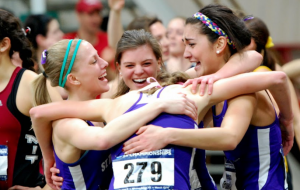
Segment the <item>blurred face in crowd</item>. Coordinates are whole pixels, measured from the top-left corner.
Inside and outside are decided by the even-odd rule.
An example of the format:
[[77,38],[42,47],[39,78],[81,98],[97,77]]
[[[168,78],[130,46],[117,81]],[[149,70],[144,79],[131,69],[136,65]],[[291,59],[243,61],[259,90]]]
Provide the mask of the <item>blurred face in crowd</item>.
[[52,19],[49,23],[48,25],[48,29],[45,40],[44,41],[43,48],[46,49],[47,49],[55,43],[61,40],[62,40],[63,36],[63,32],[60,30],[60,26],[57,20],[56,19]]
[[184,20],[181,18],[176,18],[172,20],[169,23],[167,31],[169,42],[169,50],[171,55],[176,56],[182,56],[184,52],[184,44],[182,41],[182,37],[184,30],[185,24],[185,20]]
[[164,62],[168,60],[169,58],[169,41],[167,37],[167,31],[163,24],[160,22],[154,22],[149,28],[150,31],[153,37],[160,43],[162,51],[162,58]]
[[81,27],[87,32],[91,34],[93,34],[97,33],[100,27],[102,20],[101,11],[99,10],[92,10],[94,11],[86,12],[77,12],[78,21],[79,21]]

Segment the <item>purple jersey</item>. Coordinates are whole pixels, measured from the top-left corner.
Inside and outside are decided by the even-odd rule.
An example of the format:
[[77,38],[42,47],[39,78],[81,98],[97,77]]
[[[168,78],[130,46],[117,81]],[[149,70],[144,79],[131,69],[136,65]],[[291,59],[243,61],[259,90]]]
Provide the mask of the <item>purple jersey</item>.
[[[262,190],[282,190],[287,189],[286,178],[282,148],[282,142],[279,121],[276,114],[275,122],[267,126],[261,127],[250,125],[244,137],[234,150],[230,151],[224,151],[226,157],[225,160],[225,171],[221,180],[221,188],[225,190],[229,189]],[[223,111],[218,115],[216,115],[215,106],[213,108],[213,116],[214,126],[220,127],[224,116],[227,110],[227,101],[224,101]]]
[[[193,148],[169,145],[160,150],[149,152],[126,155],[122,152],[123,142],[111,149],[113,164],[114,176],[110,185],[110,190],[115,189],[122,190],[145,189],[149,190],[156,189],[173,189],[188,190],[193,189],[202,190],[201,185],[197,174],[197,170],[200,166],[200,164],[197,169],[194,163],[196,153],[196,149]],[[148,123],[166,128],[169,127],[185,129],[193,129],[198,128],[197,124],[189,117],[185,115],[173,115],[165,113],[162,113],[155,119]],[[131,107],[125,113],[135,110],[147,104],[153,99],[159,98],[161,90],[156,97],[153,95],[146,95],[140,92],[140,96],[137,102]],[[133,135],[129,139],[134,137],[137,135]],[[202,161],[202,157],[198,160]]]
[[[64,178],[62,189],[75,190],[84,190],[91,189],[95,190],[108,189],[109,184],[112,176],[112,172],[110,152],[109,150],[102,151],[88,150],[83,154],[79,160],[74,163],[69,164],[64,162],[60,160],[54,150],[55,156],[56,166],[60,171],[59,176]],[[90,121],[86,122],[90,125],[93,125]]]

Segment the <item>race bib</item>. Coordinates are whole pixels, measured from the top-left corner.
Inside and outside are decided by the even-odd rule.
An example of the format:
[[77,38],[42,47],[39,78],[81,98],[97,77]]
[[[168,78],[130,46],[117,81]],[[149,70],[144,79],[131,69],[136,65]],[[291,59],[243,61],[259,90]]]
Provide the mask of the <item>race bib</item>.
[[228,160],[225,157],[225,170],[222,177],[220,181],[220,185],[222,190],[237,190],[235,183],[236,183],[236,174],[235,167],[232,161]]
[[145,190],[166,189],[174,189],[174,149],[162,149],[155,151],[142,153],[138,153],[120,156],[113,160],[113,170],[115,179],[114,184],[114,190],[133,190],[141,189]]
[[3,145],[0,145],[0,181],[5,181],[7,180],[7,176],[8,162],[8,150],[7,146]]

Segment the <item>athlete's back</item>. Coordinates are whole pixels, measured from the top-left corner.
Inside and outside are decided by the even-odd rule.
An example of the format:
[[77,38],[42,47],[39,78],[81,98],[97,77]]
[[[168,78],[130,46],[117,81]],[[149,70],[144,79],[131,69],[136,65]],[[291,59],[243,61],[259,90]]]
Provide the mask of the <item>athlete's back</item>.
[[[150,189],[196,189],[201,187],[195,169],[193,169],[195,149],[191,148],[171,145],[169,145],[163,149],[151,152],[126,155],[122,152],[123,143],[121,143],[113,148],[112,149],[112,156],[114,173],[114,177],[111,182],[110,189],[124,189],[130,187],[135,187],[135,189],[142,189],[146,187]],[[192,129],[197,128],[197,124],[189,117],[184,115],[173,115],[162,113],[155,119],[149,123],[155,125],[163,127],[170,127],[186,129]],[[142,93],[141,93],[139,99],[126,113],[139,108],[147,104],[152,98],[156,98],[156,94],[148,96]],[[133,135],[129,139],[134,137],[137,135]],[[157,96],[159,97],[161,90]]]

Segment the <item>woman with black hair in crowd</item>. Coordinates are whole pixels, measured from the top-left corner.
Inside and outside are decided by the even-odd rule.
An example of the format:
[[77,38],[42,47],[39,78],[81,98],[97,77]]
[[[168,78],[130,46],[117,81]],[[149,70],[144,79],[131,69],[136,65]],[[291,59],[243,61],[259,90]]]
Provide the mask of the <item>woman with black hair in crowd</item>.
[[[32,71],[34,63],[32,59],[32,55],[30,43],[26,37],[26,33],[22,29],[21,25],[18,19],[8,12],[0,9],[0,96],[0,149],[1,153],[0,176],[0,189],[17,189],[26,188],[39,189],[45,185],[45,181],[44,176],[39,173],[39,166],[42,156],[40,148],[34,133],[31,127],[31,120],[29,116],[29,110],[34,106],[33,99],[33,92],[31,87],[33,80],[38,76]],[[11,60],[12,56],[17,51],[22,62],[22,68],[13,65]],[[50,93],[52,100],[60,99],[58,93],[49,87]]]
[[36,15],[29,15],[26,20],[24,24],[25,28],[29,27],[30,31],[28,32],[27,37],[30,41],[32,45],[34,51],[33,52],[33,58],[36,63],[38,66],[38,68],[36,68],[37,73],[39,73],[43,72],[43,69],[40,63],[41,59],[42,52],[46,49],[47,49],[52,45],[62,39],[63,35],[63,33],[60,29],[59,23],[56,19],[49,16],[45,14],[40,14]]

